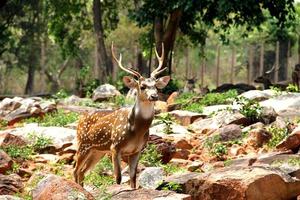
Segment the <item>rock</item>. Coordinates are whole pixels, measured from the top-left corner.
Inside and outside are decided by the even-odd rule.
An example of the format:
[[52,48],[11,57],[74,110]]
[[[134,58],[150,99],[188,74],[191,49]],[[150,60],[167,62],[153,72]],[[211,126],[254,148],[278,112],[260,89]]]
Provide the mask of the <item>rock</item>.
[[182,159],[187,160],[189,157],[190,152],[188,150],[184,149],[177,149],[175,153],[173,154],[173,158]]
[[269,92],[270,91],[262,90],[264,91],[256,90],[251,90],[246,92],[245,92],[240,95],[241,96],[251,100],[260,101],[266,100],[271,98],[275,95]]
[[46,101],[45,102],[41,102],[40,105],[40,107],[43,113],[45,113],[52,112],[57,110],[57,106],[54,102]]
[[163,138],[166,138],[174,140],[178,140],[183,138],[184,139],[190,139],[191,137],[191,135],[189,131],[184,127],[180,125],[173,123],[170,126],[170,133],[168,134],[165,133],[165,131],[167,127],[165,124],[159,124],[151,127],[149,130],[150,135],[155,135],[159,136]]
[[174,153],[175,153],[176,149],[174,144],[169,141],[166,141],[162,139],[163,138],[155,135],[150,135],[149,138],[148,144],[152,144],[156,145],[156,148],[160,155],[162,155],[161,160],[163,164],[165,164],[169,162],[172,158]]
[[219,133],[221,141],[228,141],[235,140],[241,138],[242,134],[242,130],[239,125],[234,124],[230,124],[228,125],[227,125],[221,128],[217,131]]
[[64,99],[63,99],[62,103],[64,104],[71,105],[76,105],[81,104],[79,103],[88,99],[80,98],[81,97],[74,95],[72,95],[68,97]]
[[160,167],[148,167],[143,171],[141,172],[138,179],[139,185],[143,188],[150,189],[154,189],[158,186],[159,182],[160,182],[163,180],[164,176],[164,172],[162,168]]
[[7,195],[1,195],[0,198],[0,200],[23,200],[20,198],[15,196]]
[[97,87],[93,92],[93,93],[92,97],[93,101],[101,101],[106,100],[113,97],[121,95],[121,94],[115,87],[115,86],[109,84],[105,84]]
[[192,163],[192,161],[185,159],[176,158],[172,158],[170,162],[170,164],[181,168],[185,168]]
[[275,121],[278,115],[274,109],[275,108],[269,107],[263,107],[260,118],[261,118],[262,122],[265,124],[269,124]]
[[198,154],[192,153],[190,155],[189,153],[188,160],[189,160],[193,161],[198,160],[202,157]]
[[246,140],[247,144],[255,148],[257,148],[261,147],[269,141],[272,137],[272,136],[268,131],[263,128],[256,128],[258,129],[254,129],[250,130],[248,134],[249,136]]
[[233,113],[232,113],[225,111],[221,111],[217,113],[217,115],[211,118],[204,119],[199,121],[197,120],[188,127],[195,132],[200,133],[201,133],[204,131],[210,130],[214,130],[226,125],[231,124],[242,125],[246,126],[249,125],[250,121],[243,115],[237,112]]
[[92,195],[83,189],[81,186],[74,182],[58,176],[50,174],[43,178],[32,192],[33,199],[38,200],[46,200],[50,199],[52,200],[71,199],[83,199],[92,200],[94,199]]
[[29,135],[33,133],[37,135],[40,135],[47,138],[51,138],[53,143],[48,146],[50,150],[47,152],[51,152],[51,148],[52,150],[54,148],[55,151],[61,151],[65,148],[72,145],[75,142],[76,138],[76,130],[60,127],[42,127],[38,126],[35,124],[28,124],[23,127],[5,130],[4,131],[0,131],[0,135],[3,134],[9,133],[16,136],[20,137],[29,143],[33,141],[29,141]]
[[176,101],[175,103],[177,96],[178,98],[179,93],[177,92],[173,92],[168,98],[166,102],[167,102],[168,105],[176,103]]
[[242,129],[242,132],[248,132],[253,129],[259,128],[263,128],[265,126],[262,122],[259,122],[255,123],[245,127],[245,128]]
[[35,107],[31,107],[29,110],[29,114],[33,116],[35,115],[39,115],[37,114],[41,113],[41,108]]
[[22,191],[23,185],[20,177],[17,175],[16,174],[4,175],[0,173],[0,195],[12,195],[18,193],[19,193]]
[[181,110],[175,110],[171,112],[170,111],[171,116],[172,116],[176,119],[179,124],[183,126],[187,126],[194,122],[196,120],[200,118],[205,118],[206,116],[201,114],[189,111]]
[[289,135],[275,147],[278,149],[289,150],[292,150],[297,151],[300,146],[300,127],[296,127],[290,135]]
[[59,157],[57,155],[51,154],[38,154],[33,156],[33,160],[37,163],[54,163],[58,161]]
[[193,162],[187,166],[188,171],[193,172],[201,168],[202,165],[203,167],[204,163],[201,161],[195,161]]
[[244,148],[242,146],[235,144],[234,144],[229,148],[228,153],[228,155],[233,156],[237,156],[243,154],[245,154],[246,153]]
[[193,148],[193,146],[188,142],[184,139],[181,139],[175,142],[175,147],[179,149],[185,149],[189,150]]
[[27,143],[19,136],[18,136],[8,133],[0,133],[0,147],[15,146],[20,146],[18,147],[25,146]]
[[2,150],[0,148],[0,174],[4,174],[11,169],[13,162],[11,158]]
[[300,193],[300,181],[294,179],[288,175],[285,175],[282,171],[264,167],[231,167],[213,171],[213,172],[204,174],[192,173],[192,172],[184,174],[171,176],[165,179],[165,181],[159,188],[163,187],[168,183],[178,184],[181,186],[183,193],[187,193],[191,195],[193,199],[209,200],[213,199],[218,200],[264,200],[271,199],[269,200],[282,199],[292,199],[297,197]]
[[203,114],[207,116],[209,116],[213,114],[221,111],[224,110],[232,108],[232,106],[230,105],[214,105],[210,106],[207,106],[203,108],[203,110],[202,114]]
[[9,125],[11,125],[21,120],[29,117],[33,115],[29,113],[29,109],[24,107],[21,107],[9,113],[4,117],[3,116],[3,120],[7,121]]
[[160,100],[156,101],[154,106],[155,112],[156,114],[164,112],[167,112],[167,103],[163,101],[158,101]]
[[293,117],[299,116],[300,112],[298,112],[300,107],[300,93],[285,93],[287,94],[280,95],[264,101],[260,102],[260,105],[264,107],[271,107],[281,116],[286,117],[290,117],[295,118]]
[[59,156],[58,163],[72,164],[72,163],[74,160],[75,153],[64,153],[66,154],[61,154],[63,155]]
[[129,200],[127,199],[136,200],[191,200],[191,196],[187,194],[179,194],[172,191],[161,191],[150,189],[144,189],[146,188],[138,189],[132,189],[128,187],[126,187],[122,185],[112,185],[114,186],[110,186],[107,190],[110,195],[108,196],[112,196],[111,200]]
[[23,104],[19,103],[22,101],[22,98],[18,97],[16,97],[12,99],[10,98],[6,98],[1,101],[0,106],[0,110],[7,110],[12,111],[17,109]]
[[287,127],[288,125],[285,120],[285,119],[279,116],[277,116],[276,119],[271,125],[278,128],[282,129]]

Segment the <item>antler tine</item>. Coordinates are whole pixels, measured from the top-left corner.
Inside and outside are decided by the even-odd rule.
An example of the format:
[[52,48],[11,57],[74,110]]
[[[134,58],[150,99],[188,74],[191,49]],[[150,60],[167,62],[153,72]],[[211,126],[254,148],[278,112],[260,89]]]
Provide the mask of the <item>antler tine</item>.
[[122,58],[122,56],[120,52],[120,56],[119,60],[117,59],[114,53],[114,51],[113,42],[111,45],[111,49],[112,55],[114,59],[117,63],[120,68],[125,71],[139,78],[143,76],[139,75],[141,74],[139,73],[134,70],[127,68],[123,67],[122,62],[121,64]]
[[265,72],[265,74],[269,74],[275,69],[275,65],[273,65],[273,67],[269,70]]
[[155,53],[157,58],[159,62],[159,64],[157,68],[151,73],[151,77],[154,77],[166,69],[167,68],[161,69],[163,65],[164,57],[164,45],[162,42],[162,53],[160,57],[158,54],[157,49],[155,49]]

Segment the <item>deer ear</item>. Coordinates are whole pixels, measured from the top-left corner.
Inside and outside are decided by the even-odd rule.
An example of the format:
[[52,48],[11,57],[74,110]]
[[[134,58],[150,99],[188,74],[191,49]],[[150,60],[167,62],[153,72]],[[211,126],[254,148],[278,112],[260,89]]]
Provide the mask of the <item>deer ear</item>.
[[166,88],[166,86],[170,80],[170,76],[164,76],[162,77],[158,79],[157,79],[156,83],[156,87],[159,89],[163,89],[165,86]]
[[136,80],[132,77],[128,76],[124,76],[123,79],[124,84],[129,88],[134,88],[138,85],[137,84]]

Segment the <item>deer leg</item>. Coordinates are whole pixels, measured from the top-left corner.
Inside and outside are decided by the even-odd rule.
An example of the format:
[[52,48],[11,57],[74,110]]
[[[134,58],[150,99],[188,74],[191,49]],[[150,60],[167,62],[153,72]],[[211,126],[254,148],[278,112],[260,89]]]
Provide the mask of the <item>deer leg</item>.
[[115,179],[117,184],[120,184],[121,182],[121,168],[120,163],[121,159],[121,155],[120,151],[116,151],[115,149],[113,150],[112,151],[112,157],[114,172]]
[[75,168],[73,173],[75,180],[75,182],[81,185],[82,185],[82,179],[83,175],[81,171],[82,171],[82,166],[83,168],[88,154],[88,152],[82,153],[83,152],[78,150],[76,154],[77,160],[76,158],[76,163]]
[[129,161],[130,177],[130,184],[131,188],[136,188],[136,176],[138,163],[140,155],[140,152],[137,153],[129,156]]

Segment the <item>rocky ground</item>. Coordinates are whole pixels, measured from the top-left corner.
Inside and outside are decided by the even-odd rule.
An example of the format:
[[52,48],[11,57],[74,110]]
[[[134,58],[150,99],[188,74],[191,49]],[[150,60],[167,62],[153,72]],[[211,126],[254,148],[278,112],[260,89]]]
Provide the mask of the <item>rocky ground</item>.
[[[24,98],[3,99],[0,104],[0,187],[0,199],[140,199],[179,199],[224,200],[232,199],[267,200],[300,199],[300,156],[298,152],[300,145],[300,94],[281,92],[270,90],[261,91],[253,90],[242,94],[232,100],[225,101],[220,105],[209,105],[214,101],[212,97],[199,97],[178,101],[181,97],[174,93],[165,101],[158,101],[155,108],[157,114],[150,130],[150,137],[148,145],[144,150],[139,166],[139,189],[131,190],[128,186],[128,174],[125,161],[123,164],[122,185],[116,185],[112,177],[112,167],[109,155],[100,161],[96,167],[85,179],[84,189],[73,181],[72,173],[76,148],[76,126],[79,115],[84,112],[98,112],[104,115],[121,105],[116,99],[99,103],[73,96],[62,99],[48,100],[37,98]],[[100,94],[94,95],[94,100],[105,100],[111,98],[110,94],[100,89]],[[192,112],[190,107],[201,100],[203,108],[200,112]],[[110,87],[112,96],[120,94]]]

